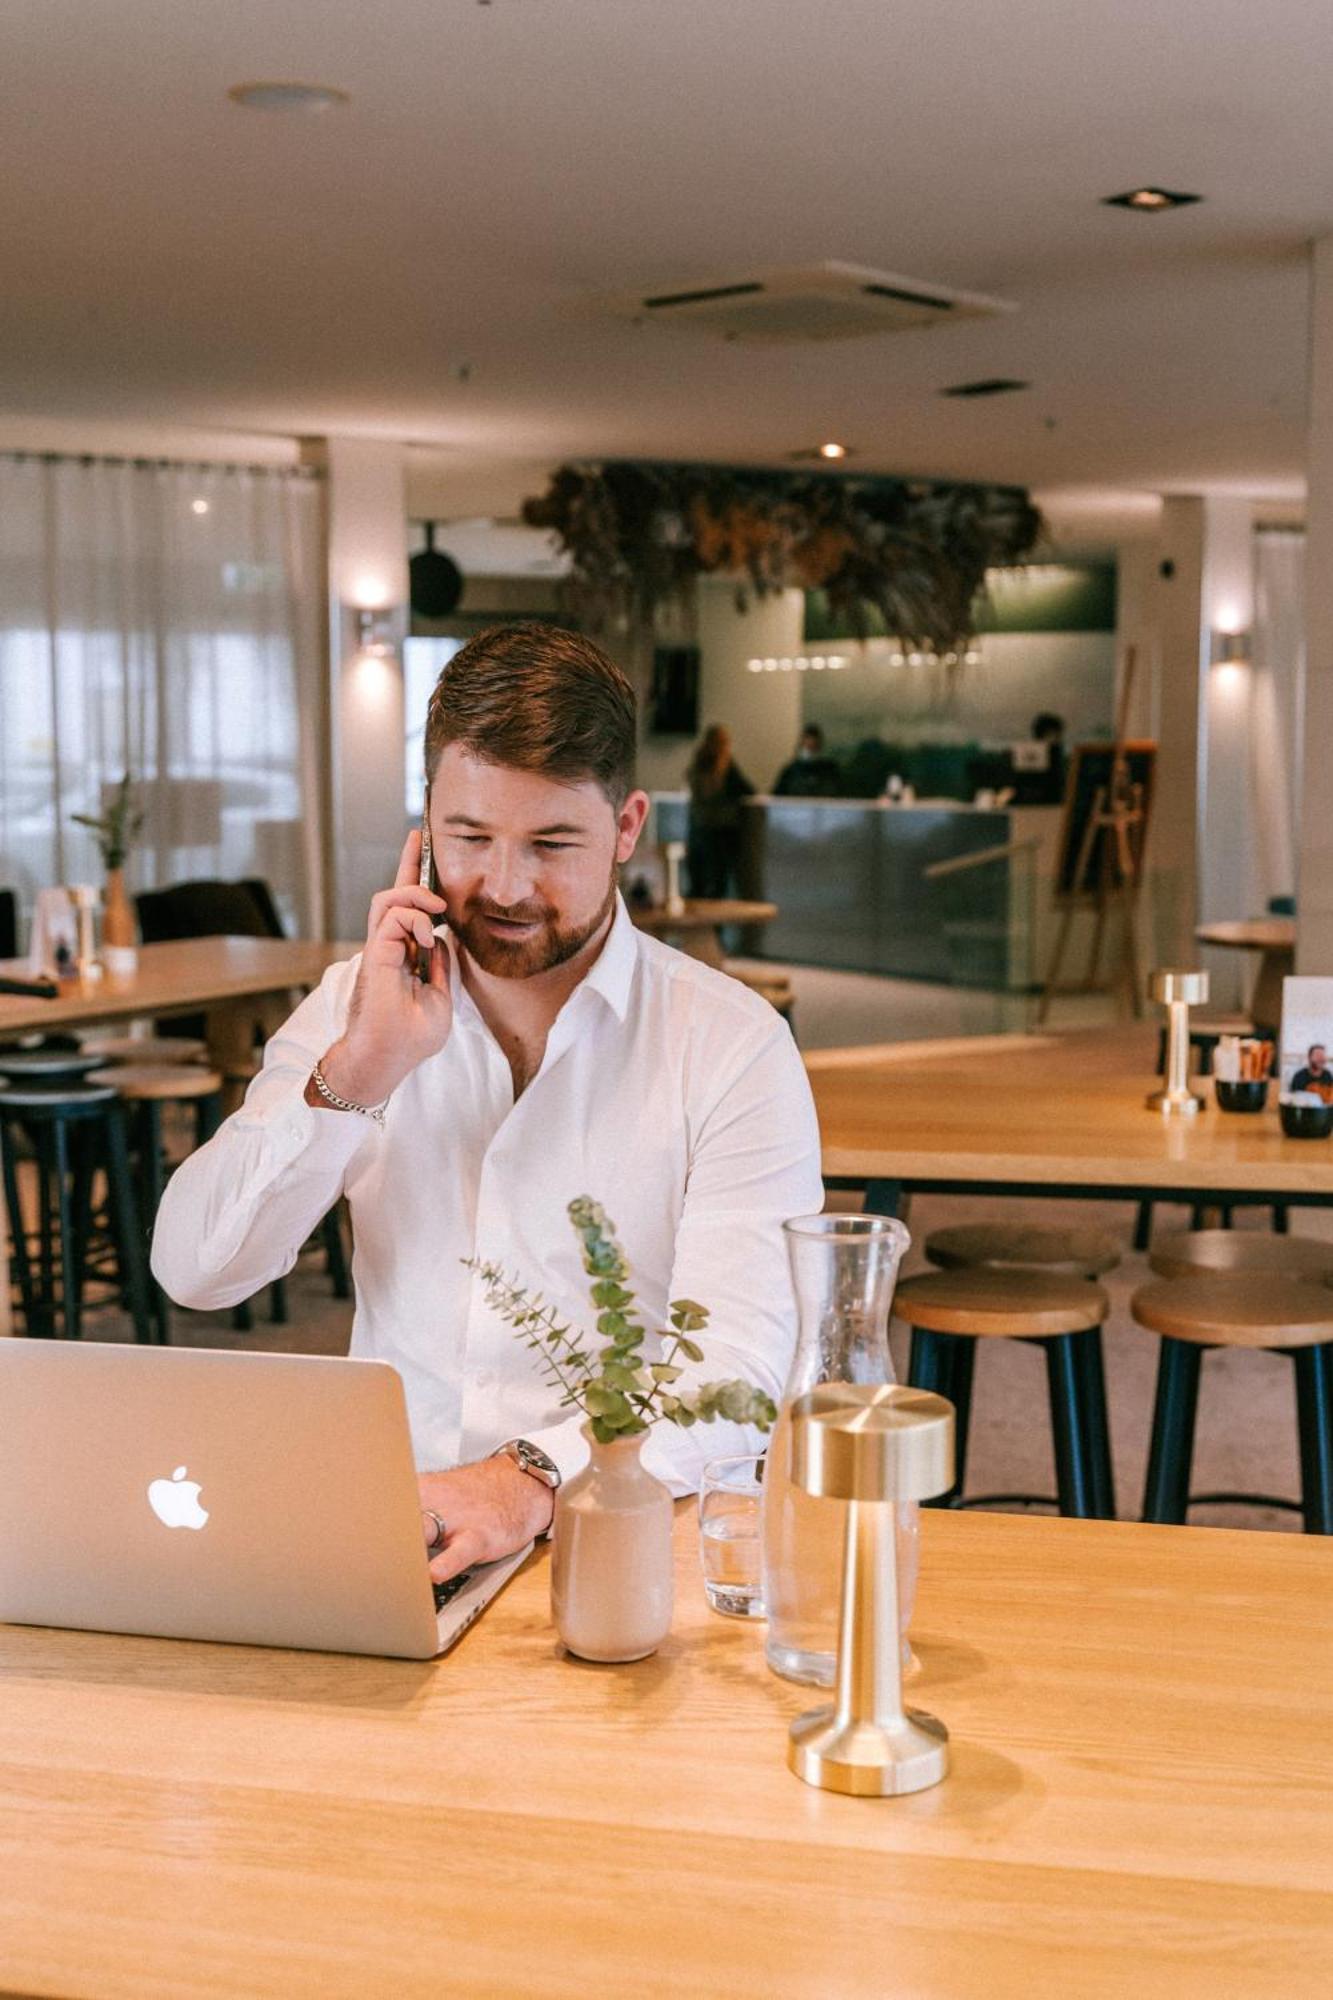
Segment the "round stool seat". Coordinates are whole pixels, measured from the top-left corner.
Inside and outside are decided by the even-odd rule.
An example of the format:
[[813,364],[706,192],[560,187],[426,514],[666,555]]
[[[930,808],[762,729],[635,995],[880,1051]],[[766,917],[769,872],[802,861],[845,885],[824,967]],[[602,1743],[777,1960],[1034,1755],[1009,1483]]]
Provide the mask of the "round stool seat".
[[1109,1297],[1099,1285],[1079,1277],[988,1267],[977,1267],[916,1277],[898,1285],[893,1311],[912,1327],[928,1332],[971,1336],[1038,1339],[1070,1334],[1100,1327],[1110,1311]]
[[221,1091],[224,1081],[219,1073],[205,1067],[166,1063],[154,1063],[118,1065],[96,1071],[91,1081],[107,1086],[125,1101],[177,1101],[205,1097]]
[[17,1083],[38,1084],[49,1080],[53,1084],[80,1079],[100,1066],[99,1060],[83,1052],[51,1049],[38,1049],[0,1053],[0,1077],[12,1079]]
[[91,1037],[82,1044],[86,1053],[97,1058],[101,1065],[117,1063],[146,1064],[206,1064],[209,1056],[208,1045],[204,1040],[192,1037],[159,1037],[139,1039],[124,1037]]
[[41,1088],[24,1085],[0,1085],[0,1111],[11,1110],[50,1116],[75,1115],[100,1108],[117,1101],[117,1093],[108,1087],[75,1082],[68,1086]]
[[925,1253],[931,1262],[947,1270],[982,1266],[1027,1269],[1064,1269],[1089,1278],[1114,1269],[1121,1259],[1120,1244],[1110,1232],[1089,1227],[1030,1224],[979,1224],[953,1226],[931,1232],[925,1240]]
[[1241,1274],[1207,1271],[1184,1277],[1158,1280],[1135,1292],[1130,1308],[1137,1323],[1174,1340],[1205,1346],[1262,1349],[1311,1347],[1333,1342],[1333,1291],[1321,1284],[1256,1273]]
[[1161,1278],[1176,1279],[1207,1271],[1235,1274],[1261,1274],[1308,1283],[1320,1283],[1333,1276],[1333,1242],[1254,1231],[1209,1229],[1165,1232],[1154,1238],[1149,1255],[1150,1268]]

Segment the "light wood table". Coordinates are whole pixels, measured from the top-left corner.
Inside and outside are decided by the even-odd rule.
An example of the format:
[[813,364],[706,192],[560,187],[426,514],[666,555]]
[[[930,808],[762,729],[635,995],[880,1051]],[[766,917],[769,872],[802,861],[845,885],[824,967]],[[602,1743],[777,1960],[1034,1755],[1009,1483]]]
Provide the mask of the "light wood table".
[[1333,1548],[1301,1537],[930,1512],[914,1637],[923,1667],[908,1694],[949,1724],[954,1771],[941,1787],[903,1800],[851,1800],[805,1788],[784,1766],[786,1727],[812,1694],[771,1677],[762,1663],[762,1628],[713,1617],[703,1606],[692,1509],[681,1509],[676,1627],[657,1657],[629,1668],[587,1667],[559,1656],[547,1617],[545,1555],[513,1583],[449,1658],[423,1665],[0,1627],[0,1932],[5,1989],[99,2000],[283,1994],[409,2000],[447,1994],[764,2000],[1167,1995],[1173,2000],[1303,2000],[1328,1994],[1333,1944]]
[[777,905],[769,902],[738,899],[687,899],[681,912],[671,913],[664,906],[630,907],[631,918],[637,927],[674,945],[685,953],[719,969],[726,964],[718,929],[724,925],[742,927],[762,925],[773,921],[779,913]]
[[1255,1022],[1275,1030],[1280,1027],[1282,1012],[1282,980],[1294,972],[1296,935],[1296,921],[1288,918],[1269,918],[1244,921],[1225,921],[1206,924],[1195,929],[1196,941],[1207,945],[1260,953],[1260,961],[1250,1002],[1250,1012]]
[[1098,1030],[811,1052],[805,1056],[820,1120],[825,1178],[846,1185],[877,1184],[874,1206],[893,1199],[893,1188],[940,1192],[1041,1193],[1185,1201],[1333,1203],[1333,1141],[1293,1140],[1282,1135],[1274,1101],[1261,1115],[1219,1112],[1207,1081],[1198,1085],[1207,1107],[1194,1119],[1168,1118],[1145,1107],[1155,1080],[1157,1028],[1146,1023]]
[[[223,936],[140,946],[137,972],[122,978],[106,976],[94,982],[65,981],[54,999],[0,993],[0,1038],[122,1021],[142,1016],[163,1017],[205,1013],[210,1062],[225,1076],[241,1076],[252,1061],[255,1026],[271,1031],[290,1012],[295,996],[315,986],[330,965],[354,955],[360,944]],[[0,1337],[12,1331],[4,1226],[0,1219]],[[29,977],[26,960],[0,961],[0,971],[18,977]],[[232,1096],[239,1097],[240,1085],[232,1085]]]
[[[139,969],[122,979],[105,976],[96,982],[62,981],[58,997],[51,1000],[0,994],[0,1037],[100,1024],[142,1016],[170,1016],[206,1012],[211,1061],[224,1069],[234,1067],[238,1053],[249,1053],[248,1031],[259,1014],[273,1015],[271,1003],[316,985],[329,966],[358,952],[360,944],[223,936],[139,946]],[[27,977],[26,961],[0,961],[0,972]]]

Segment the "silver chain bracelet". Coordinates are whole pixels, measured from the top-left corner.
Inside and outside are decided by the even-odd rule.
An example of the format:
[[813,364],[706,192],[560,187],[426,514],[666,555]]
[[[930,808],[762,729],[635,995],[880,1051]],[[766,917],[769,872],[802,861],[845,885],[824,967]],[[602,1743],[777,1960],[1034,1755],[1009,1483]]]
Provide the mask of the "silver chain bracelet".
[[312,1079],[319,1094],[330,1107],[341,1112],[354,1112],[370,1118],[382,1128],[385,1126],[385,1115],[388,1099],[375,1106],[364,1105],[346,1099],[334,1092],[323,1075],[321,1063],[317,1060],[312,1072]]

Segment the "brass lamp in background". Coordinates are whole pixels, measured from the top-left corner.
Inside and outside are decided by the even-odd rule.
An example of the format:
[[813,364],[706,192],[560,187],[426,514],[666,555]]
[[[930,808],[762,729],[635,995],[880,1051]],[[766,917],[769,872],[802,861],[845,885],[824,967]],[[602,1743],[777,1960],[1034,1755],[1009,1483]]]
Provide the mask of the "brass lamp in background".
[[847,1502],[835,1702],[803,1714],[790,1726],[788,1765],[805,1783],[857,1797],[913,1793],[938,1783],[948,1773],[948,1730],[932,1715],[902,1708],[895,1503],[931,1498],[948,1489],[954,1479],[954,1408],[940,1396],[897,1385],[825,1383],[793,1403],[791,1477],[795,1485],[816,1497]]
[[1204,1100],[1189,1089],[1189,1008],[1207,1001],[1209,994],[1208,972],[1196,970],[1164,969],[1152,973],[1149,984],[1150,998],[1166,1006],[1168,1012],[1165,1087],[1148,1094],[1147,1105],[1165,1115],[1193,1116],[1203,1107]]

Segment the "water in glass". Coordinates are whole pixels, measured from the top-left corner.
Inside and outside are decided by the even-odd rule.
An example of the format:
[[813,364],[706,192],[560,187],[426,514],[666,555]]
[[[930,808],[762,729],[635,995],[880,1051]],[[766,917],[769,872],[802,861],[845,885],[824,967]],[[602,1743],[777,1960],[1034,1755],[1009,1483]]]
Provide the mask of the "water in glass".
[[701,1559],[709,1607],[727,1616],[763,1618],[760,1520],[763,1460],[748,1456],[711,1461],[705,1468],[699,1494]]
[[[800,1319],[797,1350],[768,1453],[762,1514],[764,1596],[768,1619],[766,1654],[770,1667],[787,1678],[827,1686],[834,1681],[846,1504],[807,1495],[790,1480],[792,1400],[823,1382],[891,1383],[895,1378],[888,1346],[888,1319],[899,1266],[911,1239],[902,1223],[888,1217],[824,1215],[792,1220],[785,1227]],[[900,1619],[905,1651],[917,1577],[919,1522],[916,1503],[903,1503],[896,1509]]]

